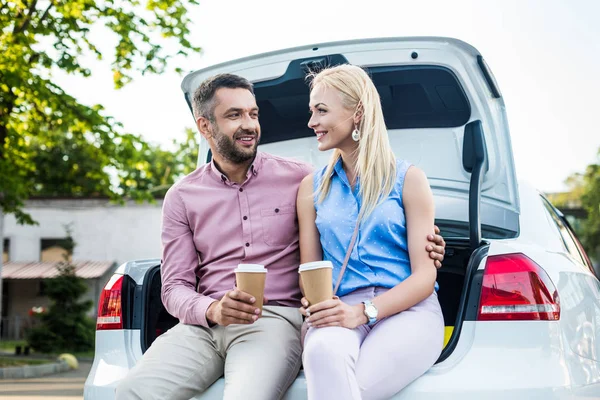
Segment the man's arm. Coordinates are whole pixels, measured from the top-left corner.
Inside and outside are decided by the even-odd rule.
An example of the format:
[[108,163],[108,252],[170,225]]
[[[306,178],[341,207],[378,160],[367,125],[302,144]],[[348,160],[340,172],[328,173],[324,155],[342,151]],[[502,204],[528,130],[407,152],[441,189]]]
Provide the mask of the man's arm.
[[199,262],[196,248],[193,239],[193,234],[187,216],[185,205],[178,192],[176,185],[167,192],[164,200],[162,214],[162,231],[161,236],[163,247],[163,252],[161,269],[162,285],[161,295],[162,301],[167,311],[183,323],[208,327],[209,325],[206,316],[207,309],[216,300],[196,292],[196,276],[195,271]]
[[229,291],[219,300],[197,293],[195,286],[196,282],[195,270],[199,262],[196,248],[193,239],[193,233],[187,215],[185,205],[177,191],[175,186],[166,194],[163,206],[162,240],[163,246],[163,260],[161,268],[162,282],[162,300],[168,312],[179,319],[183,323],[208,327],[212,325],[248,324],[254,322],[258,317],[259,309],[252,305],[255,301],[249,294],[236,290]]

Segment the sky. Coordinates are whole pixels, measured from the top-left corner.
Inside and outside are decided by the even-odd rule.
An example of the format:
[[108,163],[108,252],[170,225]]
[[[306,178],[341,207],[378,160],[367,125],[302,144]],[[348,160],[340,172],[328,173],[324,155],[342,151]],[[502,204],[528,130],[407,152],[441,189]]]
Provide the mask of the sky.
[[[191,41],[203,49],[201,53],[192,55],[176,64],[189,72],[222,62],[278,49],[348,39],[403,36],[444,36],[458,38],[474,46],[484,57],[496,77],[506,105],[518,177],[531,183],[544,192],[566,191],[564,180],[573,173],[583,171],[587,165],[596,161],[600,143],[599,103],[600,39],[600,2],[595,0],[436,0],[389,1],[371,0],[269,1],[200,0],[201,4],[188,11],[193,22]],[[148,141],[168,145],[173,138],[182,138],[185,127],[193,127],[194,123],[180,88],[183,76],[170,71],[159,76],[135,76],[135,80],[123,89],[114,90],[109,56],[100,62],[87,57],[85,62],[92,70],[93,76],[87,79],[57,74],[56,78],[66,92],[88,105],[99,103],[105,107],[107,113],[123,123],[125,131],[142,135]],[[92,38],[110,55],[111,36],[98,30]]]

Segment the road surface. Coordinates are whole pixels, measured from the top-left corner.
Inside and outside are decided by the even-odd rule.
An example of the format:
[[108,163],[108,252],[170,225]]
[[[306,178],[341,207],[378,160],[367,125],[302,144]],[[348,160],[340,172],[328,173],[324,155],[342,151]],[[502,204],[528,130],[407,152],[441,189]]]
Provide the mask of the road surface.
[[83,400],[83,388],[85,380],[91,368],[91,362],[80,362],[79,367],[77,370],[56,374],[38,378],[24,379],[12,379],[0,380],[0,400]]

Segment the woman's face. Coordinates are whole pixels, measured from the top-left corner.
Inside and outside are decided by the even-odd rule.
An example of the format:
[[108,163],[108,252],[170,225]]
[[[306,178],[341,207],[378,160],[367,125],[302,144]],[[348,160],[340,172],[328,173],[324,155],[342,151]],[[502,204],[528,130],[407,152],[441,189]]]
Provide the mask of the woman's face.
[[317,136],[319,150],[324,151],[336,148],[347,151],[351,151],[357,147],[357,143],[351,138],[351,134],[354,128],[354,112],[345,108],[342,102],[341,95],[335,89],[329,88],[321,84],[317,84],[310,93],[309,111],[311,116],[307,126],[314,131]]

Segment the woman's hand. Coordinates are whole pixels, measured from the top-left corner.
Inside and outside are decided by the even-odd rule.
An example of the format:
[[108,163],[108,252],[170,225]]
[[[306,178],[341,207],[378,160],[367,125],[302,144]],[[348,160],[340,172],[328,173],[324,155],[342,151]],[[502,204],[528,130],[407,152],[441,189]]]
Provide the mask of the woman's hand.
[[337,296],[332,299],[324,301],[306,308],[309,302],[303,297],[301,301],[303,306],[300,311],[304,316],[308,317],[307,320],[309,326],[317,328],[335,326],[353,329],[368,322],[367,318],[363,311],[365,307],[361,304],[351,306],[343,302]]

